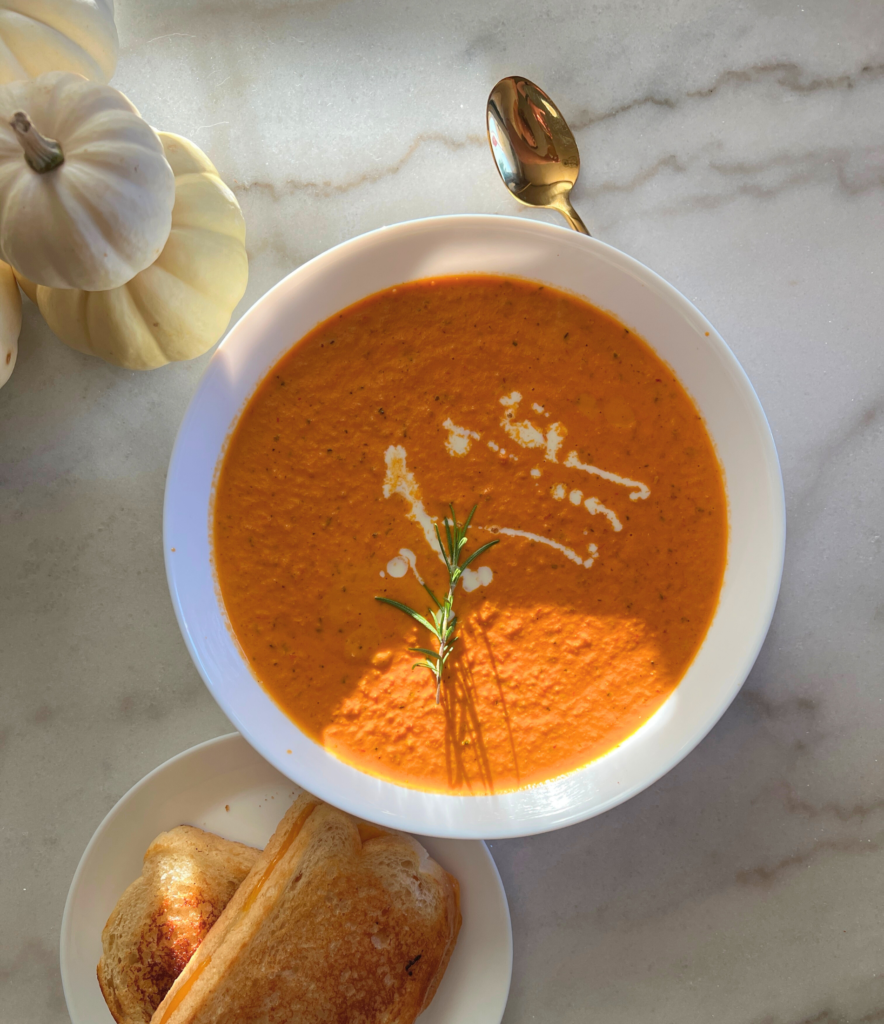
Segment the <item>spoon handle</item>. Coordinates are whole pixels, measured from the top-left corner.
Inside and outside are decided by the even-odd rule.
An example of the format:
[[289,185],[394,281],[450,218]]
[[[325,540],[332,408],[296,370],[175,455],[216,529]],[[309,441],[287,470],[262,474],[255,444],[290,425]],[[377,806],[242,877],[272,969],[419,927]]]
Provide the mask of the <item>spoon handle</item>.
[[591,237],[590,232],[572,205],[568,196],[563,194],[560,199],[555,208],[561,213],[568,223],[571,228],[581,233]]

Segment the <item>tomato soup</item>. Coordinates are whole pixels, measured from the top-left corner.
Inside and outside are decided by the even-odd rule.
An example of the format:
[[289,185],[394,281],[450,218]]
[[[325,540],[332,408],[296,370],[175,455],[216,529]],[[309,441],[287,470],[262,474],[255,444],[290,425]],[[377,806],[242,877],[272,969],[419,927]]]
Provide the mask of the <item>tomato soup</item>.
[[[391,781],[436,792],[485,793],[513,789],[559,776],[605,754],[641,726],[673,691],[702,643],[717,604],[726,558],[727,514],[722,472],[701,416],[679,381],[643,340],[616,319],[572,295],[516,278],[470,275],[413,282],[370,296],[320,324],[286,354],[258,387],[233,431],[217,475],[214,512],[214,563],[230,626],[258,681],[303,732],[348,763]],[[476,504],[466,552],[496,538],[500,542],[475,561],[454,592],[459,638],[447,666],[437,706],[435,681],[408,648],[435,646],[428,631],[375,597],[388,597],[425,613],[430,601],[420,581],[444,595],[449,579],[436,545],[434,525],[442,526],[451,502],[461,521]]]

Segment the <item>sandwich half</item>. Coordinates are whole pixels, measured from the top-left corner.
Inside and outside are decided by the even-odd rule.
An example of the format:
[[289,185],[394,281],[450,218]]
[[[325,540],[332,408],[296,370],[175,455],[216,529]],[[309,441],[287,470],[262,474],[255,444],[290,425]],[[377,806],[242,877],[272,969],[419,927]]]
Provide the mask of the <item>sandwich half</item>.
[[189,826],[179,826],[156,837],[145,854],[141,876],[126,889],[109,917],[102,934],[103,953],[97,969],[98,981],[107,1004],[117,1024],[148,1024],[153,1013],[251,869],[260,851]]
[[458,885],[412,837],[366,824],[304,793],[294,802],[254,867],[154,1014],[151,1024],[323,1024],[411,1024],[432,999],[452,954],[461,922]]

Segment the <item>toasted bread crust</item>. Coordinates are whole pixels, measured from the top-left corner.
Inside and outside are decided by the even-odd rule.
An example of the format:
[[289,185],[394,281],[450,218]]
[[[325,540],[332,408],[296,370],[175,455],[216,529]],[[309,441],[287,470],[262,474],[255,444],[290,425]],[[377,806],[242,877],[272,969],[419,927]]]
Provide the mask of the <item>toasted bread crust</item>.
[[190,826],[180,826],[156,837],[145,854],[141,876],[127,888],[109,917],[102,934],[103,954],[97,968],[97,977],[106,1002],[117,1024],[148,1024],[154,1012],[250,870],[260,852]]
[[155,1013],[150,1024],[238,1024],[256,1020],[296,1024],[411,1024],[433,997],[450,958],[461,922],[457,884],[413,838],[389,830],[361,827],[357,820],[305,794],[292,806],[249,875]]
[[444,951],[435,973],[430,982],[422,1004],[418,1013],[421,1013],[429,1007],[443,978],[454,950],[457,939],[462,922],[462,917],[460,905],[460,888],[458,880],[453,876],[445,873],[451,887],[448,896],[448,908],[449,918],[454,924],[447,947]]

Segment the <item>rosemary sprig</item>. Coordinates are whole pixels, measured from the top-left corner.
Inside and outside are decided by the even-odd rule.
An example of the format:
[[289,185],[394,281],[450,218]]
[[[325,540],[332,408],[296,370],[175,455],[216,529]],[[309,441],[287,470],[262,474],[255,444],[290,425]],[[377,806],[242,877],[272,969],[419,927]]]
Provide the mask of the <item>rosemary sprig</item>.
[[449,575],[448,595],[441,602],[427,584],[423,585],[436,607],[435,611],[429,608],[426,617],[404,604],[385,597],[375,597],[377,601],[387,604],[402,611],[427,630],[436,638],[438,649],[434,651],[424,647],[413,647],[408,650],[424,655],[424,659],[414,664],[412,668],[424,668],[432,674],[436,682],[436,704],[440,703],[441,683],[445,665],[458,638],[454,633],[457,623],[457,618],[453,608],[455,589],[464,572],[473,561],[499,542],[497,538],[483,545],[461,563],[460,558],[467,541],[467,532],[477,508],[475,504],[463,524],[458,523],[453,505],[449,505],[451,520],[444,519],[447,547],[443,542],[438,525],[434,525],[438,545]]

